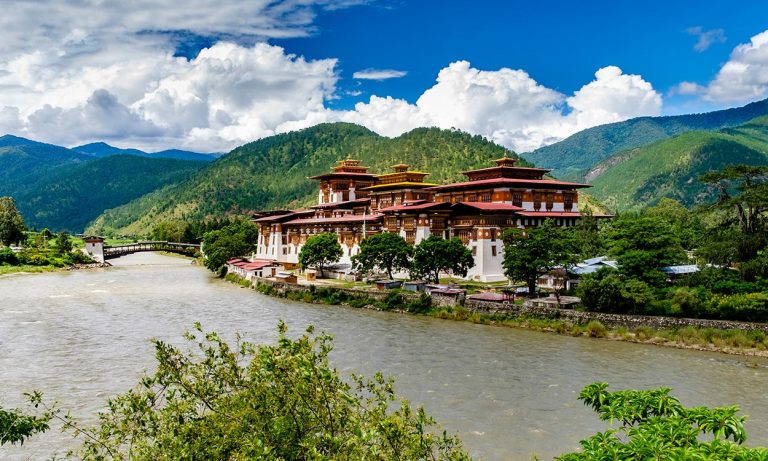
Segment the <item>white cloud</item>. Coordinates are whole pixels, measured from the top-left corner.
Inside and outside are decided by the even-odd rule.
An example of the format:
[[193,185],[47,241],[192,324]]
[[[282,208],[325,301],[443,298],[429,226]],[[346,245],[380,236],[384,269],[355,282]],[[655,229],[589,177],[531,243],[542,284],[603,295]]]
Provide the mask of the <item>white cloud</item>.
[[699,26],[687,28],[688,34],[699,38],[694,46],[694,50],[698,52],[704,52],[714,43],[724,43],[727,39],[723,29],[719,29],[705,30]]
[[661,96],[640,76],[623,74],[620,68],[611,66],[598,70],[595,79],[569,97],[539,84],[524,71],[504,68],[497,71],[483,71],[473,68],[467,61],[458,61],[440,71],[435,85],[424,92],[414,105],[403,100],[372,96],[368,103],[358,103],[352,111],[327,114],[329,118],[359,123],[383,135],[394,136],[419,126],[436,126],[444,128],[457,128],[486,137],[520,152],[528,151],[564,138],[578,131],[598,124],[614,122],[641,115],[659,115],[662,102]]
[[372,80],[383,80],[403,77],[407,75],[406,71],[397,70],[389,69],[369,69],[371,68],[358,71],[353,73],[353,79]]
[[749,43],[738,45],[732,52],[729,59],[721,68],[713,81],[709,83],[704,98],[711,101],[731,103],[742,103],[764,98],[768,95],[768,30],[752,37]]
[[[219,1],[214,5],[202,0],[154,2],[149,0],[104,4],[99,0],[59,1],[49,0],[40,2],[10,1],[0,19],[4,40],[0,42],[0,131],[29,136],[43,141],[70,145],[105,139],[117,144],[151,150],[178,147],[201,151],[224,151],[255,139],[328,121],[358,122],[383,135],[394,136],[420,126],[453,127],[484,136],[521,152],[554,142],[584,128],[641,115],[654,115],[660,112],[661,98],[641,76],[624,74],[619,68],[610,66],[597,71],[594,80],[569,96],[542,85],[521,69],[478,70],[465,61],[454,62],[440,71],[433,86],[425,90],[415,103],[378,94],[346,111],[329,110],[327,102],[336,97],[336,59],[307,60],[263,42],[264,37],[295,36],[311,33],[316,9],[345,7],[363,0]],[[174,56],[174,35],[169,30],[197,35],[226,36],[233,40],[216,42],[191,59]],[[403,71],[367,69],[355,78],[402,77]]]
[[703,93],[707,88],[694,82],[688,82],[684,81],[673,87],[669,92],[670,95],[694,95]]

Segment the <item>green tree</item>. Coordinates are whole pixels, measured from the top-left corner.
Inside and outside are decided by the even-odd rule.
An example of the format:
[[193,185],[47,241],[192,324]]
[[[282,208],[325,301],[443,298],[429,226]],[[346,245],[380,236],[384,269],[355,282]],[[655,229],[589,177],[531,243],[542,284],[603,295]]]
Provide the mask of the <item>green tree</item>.
[[610,429],[581,441],[582,452],[561,455],[555,460],[562,461],[623,460],[715,460],[721,461],[752,460],[768,460],[768,451],[764,448],[748,448],[741,445],[747,437],[743,425],[746,418],[737,414],[739,410],[736,406],[717,408],[698,407],[684,408],[676,397],[669,395],[671,389],[608,391],[606,383],[595,383],[584,387],[578,399],[595,410],[603,421],[618,421],[622,426],[618,429]]
[[[28,415],[17,409],[5,409],[0,406],[0,445],[11,444],[23,444],[26,439],[37,433],[43,432],[49,428],[49,421],[53,418],[51,414],[47,412],[42,415]],[[30,399],[36,406],[41,396],[37,393],[29,394]]]
[[768,210],[768,166],[732,165],[716,172],[711,172],[701,176],[700,180],[717,189],[718,193],[718,199],[715,207],[732,210],[733,214],[732,220],[738,227],[741,233],[740,237],[736,243],[739,261],[748,261],[755,257],[761,249],[768,245],[766,214]]
[[294,341],[286,335],[286,326],[280,323],[277,344],[259,346],[238,340],[230,345],[216,334],[203,332],[199,325],[186,337],[199,353],[190,352],[158,340],[153,341],[157,363],[154,374],[143,377],[137,387],[109,401],[106,411],[99,416],[99,425],[93,428],[83,428],[67,418],[66,427],[86,435],[77,456],[83,460],[129,459],[134,461],[207,460],[367,460],[378,461],[401,460],[470,460],[457,439],[440,430],[422,408],[414,409],[404,400],[393,409],[390,402],[396,401],[393,382],[378,374],[371,380],[357,375],[344,380],[327,360],[332,348],[330,336],[313,334],[312,329]]
[[228,259],[235,257],[247,256],[255,250],[258,240],[258,230],[256,226],[249,221],[242,221],[240,222],[235,222],[219,229],[206,233],[204,237],[203,249],[205,256],[204,264],[210,270],[216,272],[220,272]]
[[658,286],[664,283],[666,276],[659,268],[686,261],[687,257],[681,245],[680,240],[667,222],[657,216],[642,216],[627,214],[614,220],[611,227],[607,233],[608,243],[611,253],[616,256],[621,273],[627,277],[636,278],[654,286]]
[[71,252],[73,248],[73,243],[68,233],[61,231],[56,237],[55,244],[54,242],[56,248],[59,253],[63,254],[67,254]]
[[190,224],[184,221],[176,220],[172,221],[162,221],[154,226],[150,234],[150,238],[154,240],[163,241],[183,243],[194,243],[196,239]]
[[14,243],[19,243],[25,240],[25,235],[26,227],[23,218],[17,209],[13,198],[9,197],[0,197],[0,241],[3,245],[8,246]]
[[[504,254],[503,265],[506,276],[513,280],[523,281],[527,284],[530,295],[534,294],[538,277],[559,268],[567,269],[578,261],[578,250],[571,229],[557,226],[549,218],[540,226],[523,229],[513,228],[505,230],[502,236],[504,244]],[[555,292],[559,297],[559,289]]]
[[462,277],[466,276],[469,269],[474,266],[474,259],[469,249],[456,237],[449,239],[444,239],[436,235],[431,235],[416,246],[413,257],[412,270],[413,275],[438,283],[441,272]]
[[668,198],[662,198],[658,204],[643,211],[644,216],[656,217],[667,223],[671,231],[680,241],[682,247],[687,250],[695,249],[698,245],[704,230],[704,226],[700,219],[699,214],[691,211],[684,207],[679,201]]
[[410,268],[413,251],[413,247],[406,242],[399,234],[387,232],[369,236],[360,243],[360,252],[356,255],[352,257],[352,263],[356,270],[369,274],[378,268],[386,271],[391,280],[393,271],[404,270]]
[[324,268],[336,262],[342,257],[343,253],[342,249],[339,243],[337,234],[332,232],[325,232],[309,237],[304,245],[302,245],[299,255],[299,263],[302,269],[306,269],[310,267],[315,267],[321,277]]
[[604,268],[595,273],[584,275],[577,286],[576,291],[585,307],[591,311],[627,314],[643,314],[645,308],[654,298],[653,290],[643,281],[622,276],[612,269]]

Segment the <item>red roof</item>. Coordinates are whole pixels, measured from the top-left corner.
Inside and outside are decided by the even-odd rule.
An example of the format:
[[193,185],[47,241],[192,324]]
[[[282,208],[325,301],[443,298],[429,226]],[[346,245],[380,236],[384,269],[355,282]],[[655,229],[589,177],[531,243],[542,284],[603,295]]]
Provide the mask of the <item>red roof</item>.
[[483,168],[472,170],[463,171],[462,174],[477,172],[490,171],[490,170],[507,169],[507,170],[512,169],[520,170],[541,172],[545,173],[551,171],[550,169],[537,168],[533,167],[508,166],[499,166],[495,166]]
[[591,187],[591,185],[578,183],[554,180],[513,179],[511,178],[494,178],[485,180],[469,181],[432,187],[425,190],[442,191],[454,189],[471,188],[479,186],[497,185],[502,186],[524,186],[528,185],[533,186],[562,186],[568,188],[582,188]]
[[385,208],[379,209],[380,212],[414,211],[430,209],[436,207],[443,206],[447,208],[449,204],[446,202],[425,202],[427,203],[412,204],[408,204],[393,206]]
[[288,225],[311,224],[336,223],[362,222],[364,221],[373,222],[380,220],[384,215],[381,214],[371,214],[367,215],[352,215],[340,217],[320,218],[305,218],[297,219],[283,223]]
[[255,262],[256,261],[249,263],[242,266],[241,265],[242,269],[247,270],[255,270],[260,269],[264,267],[270,266],[274,263],[270,262],[263,262],[265,261]]
[[477,209],[483,211],[523,211],[524,208],[510,204],[506,203],[494,202],[458,202],[452,206],[455,207],[462,205]]
[[511,300],[512,296],[503,293],[487,292],[483,292],[470,295],[469,298],[473,300],[489,301],[494,302],[502,302]]
[[370,173],[343,172],[332,172],[314,176],[312,176],[307,179],[322,179],[338,177],[349,177],[370,179],[374,179],[377,175]]
[[580,212],[534,212],[528,211],[526,212],[519,212],[518,214],[522,216],[529,217],[580,217],[582,216]]
[[244,261],[240,258],[232,258],[228,260],[227,259],[227,264],[233,264],[237,262],[241,262]]

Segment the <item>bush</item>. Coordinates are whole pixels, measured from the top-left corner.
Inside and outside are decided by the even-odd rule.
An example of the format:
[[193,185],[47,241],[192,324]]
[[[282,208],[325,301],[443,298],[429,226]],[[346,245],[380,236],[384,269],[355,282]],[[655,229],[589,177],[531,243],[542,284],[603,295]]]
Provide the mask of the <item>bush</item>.
[[0,264],[13,265],[19,265],[19,260],[15,253],[8,248],[3,248],[5,249],[0,250]]
[[281,323],[276,344],[259,346],[239,341],[230,345],[214,333],[204,332],[199,326],[185,337],[198,352],[190,352],[158,340],[153,341],[158,362],[154,374],[143,377],[134,389],[109,401],[97,427],[88,430],[70,422],[67,427],[83,437],[83,445],[75,455],[85,460],[126,459],[137,461],[190,459],[209,460],[363,460],[387,460],[392,459],[450,461],[469,461],[469,455],[463,451],[459,440],[446,434],[422,408],[413,409],[407,401],[397,402],[393,382],[377,373],[371,380],[357,375],[345,380],[329,363],[328,356],[332,350],[331,337],[314,335],[312,328],[295,340],[286,336],[286,326]]
[[599,321],[594,320],[589,322],[586,326],[586,332],[588,336],[596,338],[604,338],[607,334],[607,328]]

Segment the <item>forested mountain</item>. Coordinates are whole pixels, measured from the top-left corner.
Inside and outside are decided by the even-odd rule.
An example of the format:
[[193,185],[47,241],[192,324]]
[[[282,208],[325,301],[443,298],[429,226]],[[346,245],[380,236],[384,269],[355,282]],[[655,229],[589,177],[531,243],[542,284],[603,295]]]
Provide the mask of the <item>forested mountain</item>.
[[82,232],[87,225],[107,209],[127,203],[160,187],[178,183],[205,166],[204,162],[157,158],[149,158],[126,155],[115,155],[61,167],[42,178],[18,189],[13,196],[29,227],[40,229],[46,227],[57,231]]
[[[159,187],[178,182],[204,166],[208,162],[177,160],[159,157],[136,150],[127,150],[132,155],[121,155],[121,150],[102,143],[91,145],[93,152],[88,153],[10,135],[0,136],[0,196],[13,196],[29,227],[38,228],[48,227],[54,230],[82,231],[87,224],[107,209],[126,203]],[[208,159],[214,158],[203,154],[193,154]],[[179,154],[171,151],[171,156]]]
[[14,195],[21,188],[27,187],[30,183],[48,175],[52,171],[63,166],[82,163],[92,158],[88,155],[76,152],[63,147],[38,142],[10,135],[0,136],[0,196]]
[[674,198],[688,207],[714,200],[715,192],[709,189],[697,179],[708,171],[719,170],[726,166],[735,164],[768,165],[768,116],[764,116],[739,126],[715,131],[691,131],[643,146],[621,152],[597,165],[587,173],[586,178],[594,186],[589,192],[614,211],[639,208],[657,203],[661,197]]
[[561,179],[582,180],[586,172],[602,161],[621,151],[641,146],[692,130],[716,130],[740,125],[760,116],[768,115],[768,98],[742,107],[700,114],[658,117],[640,117],[621,122],[598,126],[579,132],[559,142],[522,155],[540,167],[553,169],[552,174]]
[[299,131],[269,137],[240,147],[193,175],[188,181],[161,189],[123,206],[105,212],[88,230],[97,233],[109,233],[146,234],[158,220],[201,218],[243,211],[309,205],[316,199],[317,183],[307,177],[329,171],[338,160],[349,157],[358,159],[374,173],[388,172],[394,164],[402,162],[431,173],[427,180],[435,182],[455,181],[463,178],[461,171],[480,166],[487,166],[491,160],[513,153],[479,136],[473,136],[459,131],[421,128],[392,139],[380,136],[365,128],[347,123],[321,124]]
[[219,154],[205,154],[175,149],[171,149],[152,153],[148,153],[138,149],[124,149],[115,147],[103,142],[97,142],[72,148],[72,150],[99,158],[114,155],[130,155],[154,158],[169,158],[182,160],[201,161],[209,162],[214,160],[220,156]]

